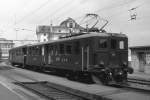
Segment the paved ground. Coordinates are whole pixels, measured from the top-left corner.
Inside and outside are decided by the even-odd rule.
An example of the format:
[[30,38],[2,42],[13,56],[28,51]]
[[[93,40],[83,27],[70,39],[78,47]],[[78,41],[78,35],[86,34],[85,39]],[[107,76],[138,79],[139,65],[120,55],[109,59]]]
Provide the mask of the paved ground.
[[24,81],[31,81],[31,79],[21,77],[21,73],[19,76],[17,73],[13,73],[13,70],[16,69],[10,66],[8,66],[4,63],[0,63],[0,100],[44,100],[44,99],[33,93],[27,90],[12,83],[13,81],[14,83],[14,79],[20,79],[20,80],[22,79]]
[[[10,67],[12,66],[8,67],[5,63],[1,63],[0,66],[0,82],[3,84],[0,84],[0,93],[5,94],[8,92],[12,93],[12,97],[10,93],[9,97],[8,99],[8,95],[1,95],[5,98],[1,100],[41,100],[42,98],[39,97],[34,94],[29,92],[29,91],[21,89],[19,86],[19,88],[13,84],[11,83],[15,81],[15,80],[23,82],[41,81],[48,81],[50,82],[59,84],[68,87],[72,87],[70,88],[74,89],[90,93],[91,94],[100,95],[98,96],[104,97],[110,100],[150,100],[150,96],[149,94],[145,94],[140,92],[124,90],[120,88],[111,87],[95,84],[84,84],[67,80],[66,78],[59,77],[50,75],[42,74],[34,72],[21,69]],[[137,73],[136,73],[132,75],[129,75],[129,77],[140,77],[145,78],[145,76]],[[14,90],[12,91],[9,90],[8,87],[12,90]],[[13,92],[14,91],[18,94],[13,93]],[[13,97],[14,94],[17,97]],[[148,76],[146,75],[146,77],[150,77]],[[3,93],[3,89],[5,90]],[[0,100],[2,99],[1,98],[0,96]],[[18,96],[19,95],[21,96]]]
[[26,100],[26,99],[12,90],[8,88],[7,87],[2,85],[1,83],[0,86],[0,100]]

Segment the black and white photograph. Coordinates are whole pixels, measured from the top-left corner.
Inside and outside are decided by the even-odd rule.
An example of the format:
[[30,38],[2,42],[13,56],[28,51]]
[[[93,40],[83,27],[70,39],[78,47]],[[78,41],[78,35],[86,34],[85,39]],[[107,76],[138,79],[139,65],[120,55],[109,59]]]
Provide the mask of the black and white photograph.
[[150,0],[0,0],[0,100],[150,100],[150,8]]

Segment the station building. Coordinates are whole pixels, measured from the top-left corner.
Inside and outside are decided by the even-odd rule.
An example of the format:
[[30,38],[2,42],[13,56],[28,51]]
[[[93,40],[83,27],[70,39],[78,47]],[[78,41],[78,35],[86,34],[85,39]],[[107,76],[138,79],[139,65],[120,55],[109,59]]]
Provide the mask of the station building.
[[9,49],[11,49],[14,45],[13,40],[7,40],[4,38],[0,38],[0,61],[5,60],[7,60],[9,56]]
[[41,42],[52,40],[58,39],[60,36],[65,36],[71,34],[78,34],[81,30],[85,29],[84,28],[80,26],[80,25],[76,23],[74,19],[70,18],[67,19],[62,22],[61,22],[59,26],[53,26],[52,24],[50,25],[46,25],[48,26],[44,25],[38,26],[36,28],[36,33],[38,41]]
[[130,47],[131,53],[131,66],[136,70],[140,72],[146,73],[150,74],[150,46],[133,46],[135,47]]

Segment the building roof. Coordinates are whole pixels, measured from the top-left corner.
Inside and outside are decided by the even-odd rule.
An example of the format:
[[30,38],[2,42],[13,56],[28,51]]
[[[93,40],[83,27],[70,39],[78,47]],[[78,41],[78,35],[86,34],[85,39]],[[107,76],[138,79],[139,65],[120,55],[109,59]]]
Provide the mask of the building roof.
[[4,38],[0,38],[0,40],[7,40]]
[[128,47],[131,49],[144,48],[150,48],[150,45],[143,45],[141,46],[134,46]]
[[60,26],[65,26],[63,25],[69,22],[71,22],[75,23],[75,28],[81,29],[85,29],[83,27],[78,24],[75,20],[69,17],[69,18],[65,20],[60,23]]
[[61,26],[66,23],[70,21],[74,22],[75,23],[76,23],[75,20],[69,17],[69,18],[61,22],[60,25]]

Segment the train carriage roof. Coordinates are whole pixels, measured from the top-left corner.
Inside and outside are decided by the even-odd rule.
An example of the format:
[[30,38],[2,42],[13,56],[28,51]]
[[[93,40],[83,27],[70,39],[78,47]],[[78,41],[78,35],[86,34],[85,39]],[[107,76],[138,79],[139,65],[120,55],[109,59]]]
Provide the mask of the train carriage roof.
[[24,45],[16,47],[11,48],[10,50],[15,50],[16,49],[28,47],[28,46],[32,44],[27,44],[25,45]]
[[73,40],[86,38],[91,37],[97,37],[95,36],[102,37],[108,37],[112,36],[117,37],[125,37],[123,38],[128,37],[124,34],[119,33],[121,34],[118,33],[99,33],[95,32],[92,32],[88,33],[83,33],[82,35],[72,36],[73,37],[69,36],[68,37],[70,38],[64,38],[56,40],[52,40],[47,42],[36,43],[28,46],[40,45],[43,44],[55,43],[56,42],[61,42],[69,40]]

